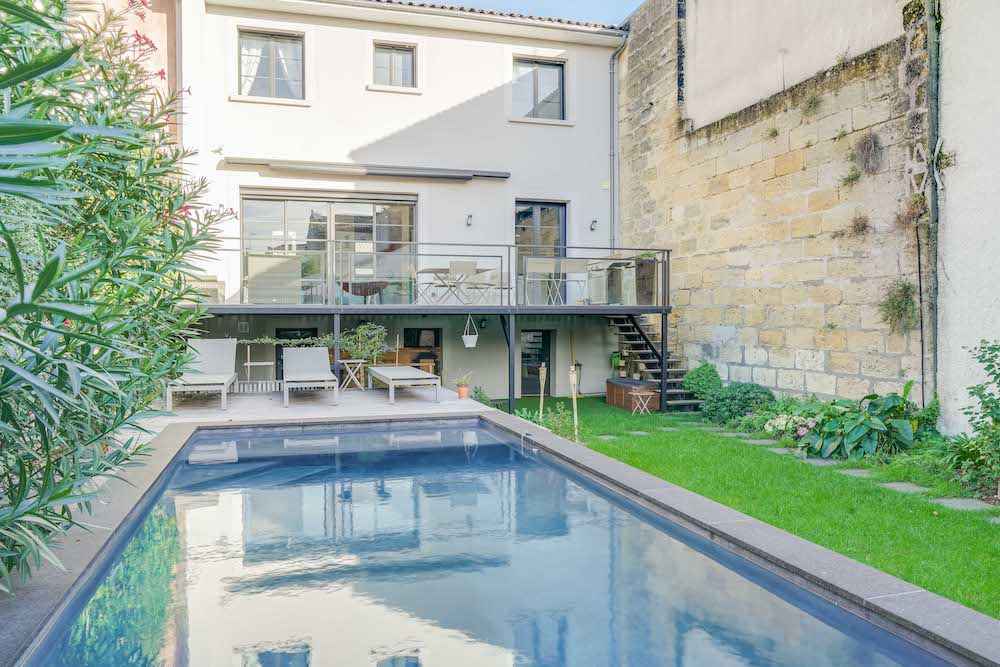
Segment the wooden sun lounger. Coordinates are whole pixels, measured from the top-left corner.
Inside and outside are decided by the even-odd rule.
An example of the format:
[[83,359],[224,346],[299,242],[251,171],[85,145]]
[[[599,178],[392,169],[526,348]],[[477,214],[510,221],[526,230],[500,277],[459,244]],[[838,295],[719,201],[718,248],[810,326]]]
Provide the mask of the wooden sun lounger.
[[372,378],[377,379],[388,386],[389,396],[389,402],[394,404],[396,387],[434,386],[435,390],[435,401],[440,403],[440,377],[419,369],[405,366],[372,366],[367,369],[368,377],[368,388],[372,389]]

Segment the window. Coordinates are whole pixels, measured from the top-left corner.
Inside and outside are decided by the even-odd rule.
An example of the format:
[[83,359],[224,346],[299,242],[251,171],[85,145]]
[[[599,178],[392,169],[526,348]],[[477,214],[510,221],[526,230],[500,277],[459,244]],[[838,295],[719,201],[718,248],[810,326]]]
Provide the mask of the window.
[[303,37],[299,36],[289,36],[250,32],[239,32],[239,95],[293,99],[304,99]]
[[411,46],[401,46],[376,44],[374,50],[374,72],[373,81],[375,85],[412,88],[416,87],[415,66],[415,49]]
[[563,64],[543,61],[519,59],[514,61],[513,104],[513,113],[514,117],[560,120],[565,120],[564,69]]

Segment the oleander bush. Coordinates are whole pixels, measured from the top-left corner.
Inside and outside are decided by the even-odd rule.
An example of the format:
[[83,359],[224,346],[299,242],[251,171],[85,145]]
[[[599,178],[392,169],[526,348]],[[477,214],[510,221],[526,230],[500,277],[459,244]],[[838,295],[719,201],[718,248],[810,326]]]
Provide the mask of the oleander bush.
[[775,401],[774,396],[769,389],[753,383],[740,383],[736,382],[728,385],[708,395],[704,402],[702,410],[705,417],[718,424],[725,424],[745,416]]
[[722,388],[722,382],[718,372],[714,365],[708,362],[704,362],[686,373],[683,379],[683,388],[700,400],[706,400],[708,396]]
[[0,5],[0,89],[5,95],[0,121],[0,590],[12,592],[15,577],[26,578],[44,561],[59,565],[49,544],[78,522],[78,513],[90,510],[92,481],[133,463],[145,449],[133,433],[165,381],[181,374],[190,359],[183,342],[204,316],[197,292],[187,285],[195,255],[212,247],[212,227],[224,213],[205,209],[200,202],[205,183],[185,180],[181,166],[190,155],[174,145],[170,131],[176,98],[159,94],[143,64],[151,47],[146,37],[124,33],[119,14],[70,20],[65,5],[50,1],[5,0]]

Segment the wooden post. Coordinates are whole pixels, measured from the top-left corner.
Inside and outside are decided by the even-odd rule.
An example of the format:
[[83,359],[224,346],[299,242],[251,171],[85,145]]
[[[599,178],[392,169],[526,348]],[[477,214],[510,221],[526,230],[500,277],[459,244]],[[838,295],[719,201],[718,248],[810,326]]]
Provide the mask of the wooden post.
[[539,371],[540,386],[539,409],[539,418],[541,419],[544,415],[544,406],[545,386],[547,375],[547,370],[545,362],[542,362]]
[[577,396],[577,377],[576,366],[575,363],[570,365],[569,376],[573,413],[574,439],[576,442],[580,442],[578,423]]

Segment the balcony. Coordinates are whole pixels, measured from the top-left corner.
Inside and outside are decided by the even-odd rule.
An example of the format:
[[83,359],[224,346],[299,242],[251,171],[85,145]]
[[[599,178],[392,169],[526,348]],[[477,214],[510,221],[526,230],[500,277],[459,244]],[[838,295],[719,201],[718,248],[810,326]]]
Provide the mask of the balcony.
[[669,305],[669,251],[657,249],[608,248],[585,246],[518,246],[514,245],[311,240],[295,243],[268,244],[237,239],[220,239],[219,247],[199,263],[203,272],[193,282],[210,306],[258,306],[262,310],[300,308],[305,312],[329,308],[351,310],[407,310],[433,312],[518,309],[563,312],[584,312],[592,310],[659,310]]

